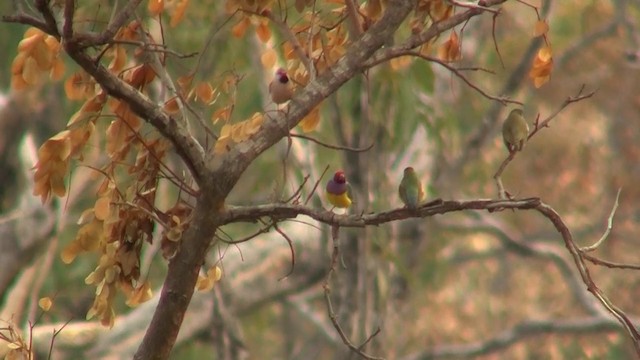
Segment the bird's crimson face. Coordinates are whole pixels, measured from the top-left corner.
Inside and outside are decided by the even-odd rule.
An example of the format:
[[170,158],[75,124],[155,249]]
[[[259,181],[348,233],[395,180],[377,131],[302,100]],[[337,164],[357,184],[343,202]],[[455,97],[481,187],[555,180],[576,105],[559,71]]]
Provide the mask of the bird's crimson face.
[[289,79],[287,74],[285,70],[281,68],[279,68],[276,72],[276,77],[279,82],[283,84],[284,84],[288,83]]
[[334,182],[341,184],[343,184],[346,182],[346,178],[344,172],[342,171],[337,171],[334,176]]

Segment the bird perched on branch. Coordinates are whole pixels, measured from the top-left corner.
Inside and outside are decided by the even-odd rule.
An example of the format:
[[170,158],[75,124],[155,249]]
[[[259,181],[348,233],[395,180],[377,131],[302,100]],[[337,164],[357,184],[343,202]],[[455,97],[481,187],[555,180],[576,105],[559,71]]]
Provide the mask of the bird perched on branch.
[[513,109],[503,124],[502,132],[504,143],[510,154],[522,150],[528,137],[529,132],[529,128],[527,123],[523,116],[523,109]]
[[329,180],[326,186],[327,198],[334,207],[341,208],[345,209],[350,207],[352,203],[351,193],[351,189],[349,184],[346,180],[345,173],[341,170],[337,170],[332,179]]
[[425,194],[422,184],[419,179],[413,168],[414,167],[406,167],[404,170],[404,174],[398,189],[400,198],[406,207],[413,209],[417,208],[420,203],[424,200]]
[[293,94],[293,90],[292,83],[288,75],[286,70],[282,68],[277,68],[274,78],[269,85],[269,91],[272,101],[277,104],[281,104],[286,102],[292,98]]

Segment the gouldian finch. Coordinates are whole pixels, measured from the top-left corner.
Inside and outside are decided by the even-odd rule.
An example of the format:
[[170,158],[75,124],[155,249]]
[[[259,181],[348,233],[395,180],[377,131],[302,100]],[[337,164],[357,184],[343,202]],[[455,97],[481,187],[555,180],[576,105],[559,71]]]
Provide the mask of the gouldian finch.
[[513,109],[503,124],[502,131],[504,143],[509,153],[511,153],[522,150],[527,139],[529,131],[529,128],[527,123],[523,116],[523,109]]
[[399,186],[399,195],[402,201],[406,207],[413,209],[417,208],[420,202],[424,199],[425,195],[424,190],[421,183],[412,167],[406,167],[404,171],[403,177]]
[[337,170],[332,179],[330,179],[326,186],[327,198],[331,204],[335,207],[340,208],[348,208],[352,203],[350,191],[350,186],[346,180],[345,173],[341,170]]
[[269,91],[272,101],[277,104],[281,104],[286,102],[292,98],[293,94],[293,90],[291,82],[287,74],[286,70],[282,68],[278,68],[275,74],[275,78],[271,82],[269,85]]

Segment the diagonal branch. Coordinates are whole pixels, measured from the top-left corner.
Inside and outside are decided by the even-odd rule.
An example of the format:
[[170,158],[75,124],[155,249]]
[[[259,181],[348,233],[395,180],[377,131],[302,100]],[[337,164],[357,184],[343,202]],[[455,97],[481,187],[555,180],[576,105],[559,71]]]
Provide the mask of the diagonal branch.
[[503,331],[488,339],[472,343],[443,345],[434,347],[433,349],[411,354],[401,358],[403,360],[431,359],[448,358],[465,358],[476,357],[493,353],[506,349],[510,346],[529,338],[537,335],[566,333],[570,334],[581,333],[590,333],[615,332],[619,330],[619,325],[613,321],[605,317],[599,316],[588,317],[562,321],[550,320],[524,321],[509,329]]

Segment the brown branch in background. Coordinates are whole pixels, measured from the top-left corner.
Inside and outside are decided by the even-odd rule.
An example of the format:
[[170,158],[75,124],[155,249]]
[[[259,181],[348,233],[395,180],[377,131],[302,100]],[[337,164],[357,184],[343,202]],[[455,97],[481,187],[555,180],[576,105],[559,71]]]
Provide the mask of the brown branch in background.
[[615,321],[603,316],[592,316],[563,321],[549,320],[538,320],[524,321],[485,340],[470,343],[442,345],[436,346],[432,349],[410,354],[399,359],[402,360],[435,359],[446,358],[469,358],[496,353],[531,337],[548,334],[553,334],[598,333],[603,332],[607,333],[619,331],[619,326]]
[[340,336],[344,344],[348,346],[350,350],[366,359],[375,360],[382,360],[382,358],[372,356],[363,352],[361,348],[369,342],[371,338],[379,333],[379,329],[375,331],[373,335],[368,338],[361,346],[355,346],[350,340],[338,322],[337,316],[333,308],[333,305],[331,299],[331,289],[329,284],[333,273],[336,271],[338,260],[340,253],[339,226],[335,224],[332,228],[331,234],[333,242],[333,249],[331,259],[330,267],[324,282],[323,285],[325,299],[328,315],[334,327]]
[[325,143],[312,137],[300,134],[291,133],[290,136],[292,137],[299,138],[311,141],[316,143],[324,147],[331,149],[337,150],[341,150],[353,152],[365,152],[373,148],[374,143],[364,148],[357,148],[345,146],[333,145]]
[[503,58],[499,49],[499,48],[495,34],[496,26],[496,20],[500,12],[496,12],[493,16],[492,23],[492,38],[494,45],[496,53],[497,54],[501,64],[502,68],[505,69],[505,66]]
[[292,274],[295,268],[295,252],[292,240],[290,238],[282,229],[281,230],[275,221],[274,220],[273,225],[274,229],[286,240],[289,246],[291,253],[291,267],[289,273],[288,273],[279,279],[278,280],[280,281],[287,278],[288,277]]
[[403,56],[414,56],[430,62],[436,63],[444,67],[464,82],[470,87],[488,99],[496,101],[504,105],[510,103],[522,105],[522,102],[516,100],[512,100],[506,97],[491,95],[487,93],[464,76],[460,71],[467,71],[472,70],[493,73],[489,70],[477,67],[467,68],[456,68],[437,58],[426,55],[414,50],[397,50],[395,51],[389,51],[385,53],[383,57],[379,57],[366,62],[366,66],[369,68],[388,61],[391,59]]
[[463,81],[470,87],[485,97],[491,100],[497,101],[504,105],[510,103],[515,104],[522,105],[522,102],[516,100],[512,100],[506,97],[502,96],[494,96],[487,93],[478,86],[469,80],[457,69],[443,61],[439,59],[419,53],[421,52],[411,51],[404,55],[410,55],[418,57],[431,62],[434,62],[444,67],[455,75]]

